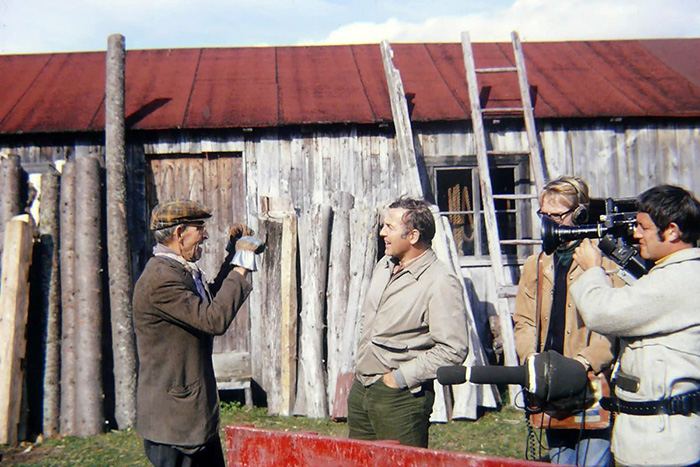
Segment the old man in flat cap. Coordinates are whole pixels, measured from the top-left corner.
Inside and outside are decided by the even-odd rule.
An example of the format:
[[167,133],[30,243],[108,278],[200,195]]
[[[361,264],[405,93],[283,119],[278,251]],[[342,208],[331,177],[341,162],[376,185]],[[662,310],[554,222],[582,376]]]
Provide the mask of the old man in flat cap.
[[201,258],[203,242],[209,237],[204,223],[212,216],[210,210],[201,204],[186,199],[160,203],[152,212],[151,227],[157,243],[150,259],[135,286],[133,301],[133,315],[139,361],[136,429],[143,439],[146,456],[156,466],[225,466],[218,430],[219,422],[219,401],[212,361],[213,336],[224,334],[252,289],[246,278],[248,272],[256,270],[255,255],[261,242],[252,236],[253,232],[242,223],[231,227],[230,251],[235,252],[231,261],[225,261],[220,272],[217,290],[210,289],[196,263]]

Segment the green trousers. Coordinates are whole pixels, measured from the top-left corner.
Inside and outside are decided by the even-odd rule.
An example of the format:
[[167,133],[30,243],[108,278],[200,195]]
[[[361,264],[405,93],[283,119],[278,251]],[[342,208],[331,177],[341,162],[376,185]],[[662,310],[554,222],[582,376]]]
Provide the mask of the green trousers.
[[348,417],[349,437],[354,439],[371,440],[396,440],[405,445],[428,448],[429,421],[435,396],[432,381],[425,383],[420,392],[414,394],[407,389],[397,389],[386,386],[381,380],[367,387],[363,386],[359,381],[355,380],[348,397]]

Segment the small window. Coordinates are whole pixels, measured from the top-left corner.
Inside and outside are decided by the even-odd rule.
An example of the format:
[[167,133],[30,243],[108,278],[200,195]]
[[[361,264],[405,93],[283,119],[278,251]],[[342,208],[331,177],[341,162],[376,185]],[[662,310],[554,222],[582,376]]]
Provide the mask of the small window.
[[[488,259],[489,254],[484,212],[481,200],[478,171],[475,158],[455,158],[459,163],[448,167],[433,166],[436,200],[441,212],[448,218],[459,254],[478,259]],[[530,208],[530,201],[496,199],[495,207],[500,240],[511,240],[528,237],[530,232],[529,225],[527,221]],[[529,191],[529,184],[526,160],[501,162],[494,164],[490,170],[492,189],[494,194],[523,194],[526,185]],[[518,257],[530,253],[518,251],[520,247],[513,245],[501,245],[501,252],[507,256]]]

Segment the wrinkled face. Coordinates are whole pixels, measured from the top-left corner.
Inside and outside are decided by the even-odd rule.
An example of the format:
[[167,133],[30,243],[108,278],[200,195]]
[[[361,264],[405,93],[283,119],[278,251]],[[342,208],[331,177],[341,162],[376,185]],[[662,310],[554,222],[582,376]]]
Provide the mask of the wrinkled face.
[[202,257],[202,245],[207,238],[208,240],[208,233],[204,225],[199,225],[187,224],[183,230],[180,233],[178,241],[183,258],[190,262],[196,262]]
[[[634,238],[639,241],[640,256],[645,259],[656,261],[666,256],[672,252],[670,243],[667,238],[667,231],[659,233],[658,229],[648,214],[640,211],[636,216],[636,224],[634,234]],[[661,233],[663,240],[658,237]]]
[[402,217],[406,210],[402,208],[394,208],[386,210],[383,226],[380,232],[380,237],[384,238],[385,246],[385,253],[398,259],[401,261],[406,254],[411,248],[410,235],[406,235],[405,228]]
[[540,208],[540,214],[544,216],[550,217],[553,221],[559,225],[569,226],[573,226],[573,211],[575,211],[561,201],[563,200],[556,196],[545,195],[542,200],[542,204]]

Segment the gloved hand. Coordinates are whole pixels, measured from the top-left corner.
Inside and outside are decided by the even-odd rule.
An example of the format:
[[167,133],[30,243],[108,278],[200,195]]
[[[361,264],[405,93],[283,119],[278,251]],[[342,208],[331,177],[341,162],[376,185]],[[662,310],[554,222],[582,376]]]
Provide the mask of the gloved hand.
[[242,237],[247,236],[254,236],[254,230],[247,225],[243,223],[234,223],[230,228],[229,232],[231,237],[237,240]]
[[235,253],[231,263],[236,266],[242,267],[251,271],[257,271],[256,254],[262,252],[262,242],[258,239],[252,236],[243,236],[236,241],[235,248]]
[[241,237],[254,235],[254,230],[247,225],[243,223],[235,223],[230,226],[229,232],[230,236],[229,241],[226,247],[226,251],[232,254],[236,251],[236,243]]

